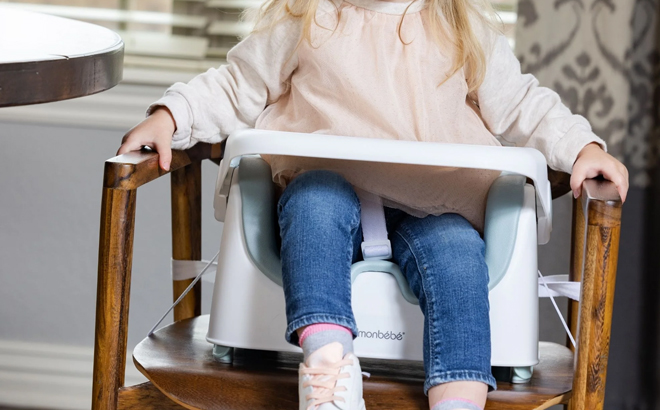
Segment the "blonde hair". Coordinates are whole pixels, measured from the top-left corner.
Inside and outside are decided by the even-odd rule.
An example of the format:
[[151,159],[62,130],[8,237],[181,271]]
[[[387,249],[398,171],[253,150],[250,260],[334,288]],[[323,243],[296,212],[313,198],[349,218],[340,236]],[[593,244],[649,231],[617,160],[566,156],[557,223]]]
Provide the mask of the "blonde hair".
[[[453,65],[447,74],[447,80],[456,73],[464,67],[469,93],[479,88],[484,79],[486,71],[486,54],[475,29],[484,31],[497,30],[494,23],[496,15],[489,0],[426,0],[428,4],[430,29],[435,41],[440,44],[443,39],[449,39],[454,57]],[[244,18],[255,22],[255,27],[253,31],[258,31],[271,29],[279,22],[288,17],[301,20],[302,26],[299,44],[303,41],[307,41],[311,44],[312,23],[317,24],[316,15],[320,0],[267,0],[257,9],[249,10],[244,14]],[[406,13],[404,13],[398,27],[399,40],[406,44],[401,35],[401,29]],[[339,9],[336,21],[338,26],[341,17],[341,12]],[[415,2],[425,0],[412,0],[411,5]],[[331,30],[337,29],[325,27],[320,27]],[[474,28],[473,24],[479,25]]]

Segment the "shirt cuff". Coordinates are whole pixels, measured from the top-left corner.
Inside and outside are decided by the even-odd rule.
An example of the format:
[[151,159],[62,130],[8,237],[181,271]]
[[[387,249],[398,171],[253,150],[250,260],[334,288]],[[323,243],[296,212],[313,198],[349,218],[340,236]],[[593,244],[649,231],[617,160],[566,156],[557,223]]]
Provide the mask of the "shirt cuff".
[[573,167],[578,155],[585,146],[591,143],[598,143],[604,151],[607,152],[607,144],[589,129],[584,127],[574,126],[556,143],[552,151],[549,164],[550,168],[571,174]]
[[168,108],[174,118],[176,130],[173,136],[171,147],[173,149],[181,150],[189,148],[194,145],[192,138],[192,124],[193,120],[192,113],[188,104],[184,97],[179,94],[173,93],[166,93],[163,97],[150,105],[147,110],[146,115],[151,115],[158,107],[163,106]]

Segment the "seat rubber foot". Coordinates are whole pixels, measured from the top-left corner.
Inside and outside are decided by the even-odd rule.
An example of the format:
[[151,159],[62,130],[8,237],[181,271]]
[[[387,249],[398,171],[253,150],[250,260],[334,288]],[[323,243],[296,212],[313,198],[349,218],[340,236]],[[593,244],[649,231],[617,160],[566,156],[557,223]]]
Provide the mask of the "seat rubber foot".
[[213,356],[215,360],[221,363],[231,364],[233,361],[234,348],[220,345],[213,345]]

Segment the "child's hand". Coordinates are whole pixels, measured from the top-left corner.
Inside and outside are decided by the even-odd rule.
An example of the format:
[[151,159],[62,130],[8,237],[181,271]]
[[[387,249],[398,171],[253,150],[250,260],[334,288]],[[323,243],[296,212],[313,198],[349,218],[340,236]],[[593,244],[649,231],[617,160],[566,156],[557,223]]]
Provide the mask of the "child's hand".
[[147,146],[157,151],[159,155],[159,162],[160,166],[163,170],[168,171],[170,166],[172,156],[171,149],[172,136],[176,130],[176,123],[170,111],[165,107],[159,107],[147,118],[127,132],[122,140],[122,144],[116,155],[120,155],[130,151],[139,151],[143,146]]
[[580,152],[573,166],[572,174],[570,184],[573,193],[576,198],[581,195],[581,189],[583,181],[588,178],[593,178],[602,175],[608,180],[612,181],[616,186],[621,198],[622,202],[625,202],[626,197],[629,186],[628,177],[628,170],[622,163],[607,153],[596,143],[591,143],[584,147]]

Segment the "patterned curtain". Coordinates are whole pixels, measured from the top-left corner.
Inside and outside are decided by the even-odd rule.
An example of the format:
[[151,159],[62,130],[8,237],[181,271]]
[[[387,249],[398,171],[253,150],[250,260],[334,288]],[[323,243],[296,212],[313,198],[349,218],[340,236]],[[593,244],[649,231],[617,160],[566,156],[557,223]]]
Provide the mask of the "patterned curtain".
[[608,142],[609,152],[623,161],[630,171],[631,190],[623,211],[622,233],[605,406],[605,410],[656,410],[660,408],[660,171],[659,162],[660,153],[660,0],[519,0],[516,33],[516,50],[524,71],[535,75],[543,85],[555,89],[571,110],[589,119],[596,133]]
[[660,68],[658,49],[658,0],[519,0],[516,49],[524,72],[533,73],[545,85],[555,89],[572,111],[588,117],[597,134],[608,142],[610,152],[624,162],[631,173],[631,183],[642,188],[650,184],[650,170],[657,165],[660,145],[660,123],[658,115]]

